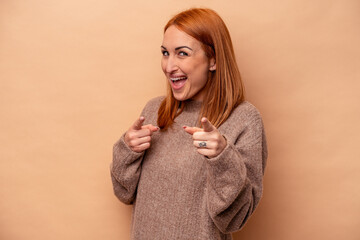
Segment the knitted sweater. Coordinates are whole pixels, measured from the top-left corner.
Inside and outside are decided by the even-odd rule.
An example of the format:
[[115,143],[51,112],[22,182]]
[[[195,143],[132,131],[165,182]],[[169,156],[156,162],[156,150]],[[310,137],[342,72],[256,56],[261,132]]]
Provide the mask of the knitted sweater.
[[[124,204],[134,204],[133,210],[131,235],[132,239],[141,240],[165,239],[198,240],[232,239],[231,233],[240,229],[255,209],[258,204],[262,194],[262,182],[267,155],[266,141],[261,116],[255,107],[248,102],[244,102],[237,107],[228,118],[217,130],[227,139],[227,146],[219,155],[213,158],[207,158],[197,152],[193,144],[192,136],[184,131],[183,125],[196,126],[202,102],[186,101],[184,111],[175,119],[175,123],[167,130],[153,133],[150,148],[142,153],[133,152],[124,141],[124,135],[115,144],[113,150],[113,161],[111,165],[111,175],[115,194]],[[145,124],[152,124],[156,126],[158,109],[163,97],[159,97],[149,101],[142,113],[145,118]]]

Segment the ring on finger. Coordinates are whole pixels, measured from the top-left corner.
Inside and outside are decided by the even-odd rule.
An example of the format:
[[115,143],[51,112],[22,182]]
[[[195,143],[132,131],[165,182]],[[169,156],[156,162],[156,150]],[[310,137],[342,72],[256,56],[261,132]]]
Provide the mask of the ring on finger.
[[207,145],[205,141],[201,141],[203,142],[199,142],[199,147],[206,147]]

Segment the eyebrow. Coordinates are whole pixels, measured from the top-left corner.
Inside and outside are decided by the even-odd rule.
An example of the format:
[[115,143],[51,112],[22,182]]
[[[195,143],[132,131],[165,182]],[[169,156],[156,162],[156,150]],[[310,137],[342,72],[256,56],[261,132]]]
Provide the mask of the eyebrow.
[[[187,46],[180,46],[175,48],[176,51],[182,48],[186,48],[192,51],[193,51],[193,49]],[[164,49],[167,50],[167,49],[163,46],[160,47]]]

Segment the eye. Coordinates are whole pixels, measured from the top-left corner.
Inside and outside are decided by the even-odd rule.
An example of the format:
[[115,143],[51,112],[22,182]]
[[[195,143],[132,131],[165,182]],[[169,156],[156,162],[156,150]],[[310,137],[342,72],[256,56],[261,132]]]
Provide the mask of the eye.
[[181,56],[188,56],[188,53],[184,52],[185,51],[180,51],[178,54]]
[[161,51],[163,56],[169,56],[169,55],[168,51],[163,50]]

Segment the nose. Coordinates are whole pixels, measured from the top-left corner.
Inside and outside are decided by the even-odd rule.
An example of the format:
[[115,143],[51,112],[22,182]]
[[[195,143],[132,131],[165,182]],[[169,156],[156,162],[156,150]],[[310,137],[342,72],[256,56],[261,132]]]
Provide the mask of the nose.
[[169,73],[171,73],[177,70],[178,68],[178,67],[177,63],[176,58],[173,57],[173,56],[169,56],[167,57],[162,59],[163,63],[161,64],[163,64],[163,68],[164,72]]

